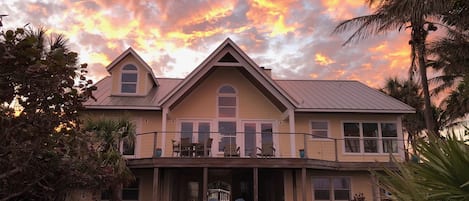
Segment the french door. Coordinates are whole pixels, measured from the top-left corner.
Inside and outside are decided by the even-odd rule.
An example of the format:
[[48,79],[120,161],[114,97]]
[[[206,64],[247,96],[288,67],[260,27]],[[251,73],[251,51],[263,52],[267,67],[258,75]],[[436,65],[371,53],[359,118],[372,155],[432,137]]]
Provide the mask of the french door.
[[262,147],[262,144],[270,144],[274,145],[273,126],[273,122],[257,121],[244,121],[242,125],[243,125],[243,129],[244,133],[240,137],[242,138],[243,144],[241,151],[241,155],[251,157],[256,156],[257,152],[258,152],[257,147]]

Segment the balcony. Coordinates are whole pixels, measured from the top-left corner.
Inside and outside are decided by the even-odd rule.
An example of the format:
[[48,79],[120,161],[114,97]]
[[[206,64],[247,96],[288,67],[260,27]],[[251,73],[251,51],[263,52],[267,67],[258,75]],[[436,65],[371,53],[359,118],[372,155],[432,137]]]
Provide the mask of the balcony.
[[338,163],[360,164],[369,166],[378,162],[389,162],[392,156],[398,159],[404,159],[404,143],[402,139],[394,138],[319,138],[306,133],[278,133],[270,132],[248,133],[242,132],[223,134],[213,132],[197,133],[165,132],[151,132],[137,135],[135,150],[135,155],[128,156],[130,164],[144,164],[139,161],[146,159],[148,165],[163,164],[174,167],[201,166],[209,164],[220,167],[231,167],[235,166],[244,167],[255,165],[260,165],[268,167],[287,166],[291,164],[314,166],[337,168]]

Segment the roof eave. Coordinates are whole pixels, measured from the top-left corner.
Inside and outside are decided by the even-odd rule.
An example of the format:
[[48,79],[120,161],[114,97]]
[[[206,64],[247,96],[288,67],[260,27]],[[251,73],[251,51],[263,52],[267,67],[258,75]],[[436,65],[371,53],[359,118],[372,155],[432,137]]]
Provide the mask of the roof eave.
[[84,105],[85,109],[90,110],[90,109],[94,109],[113,110],[146,110],[157,111],[161,110],[161,107],[157,106],[129,106],[111,105]]
[[300,108],[295,110],[295,112],[312,112],[331,113],[367,113],[396,114],[411,114],[415,113],[415,110],[402,110],[382,109],[340,109],[320,108]]

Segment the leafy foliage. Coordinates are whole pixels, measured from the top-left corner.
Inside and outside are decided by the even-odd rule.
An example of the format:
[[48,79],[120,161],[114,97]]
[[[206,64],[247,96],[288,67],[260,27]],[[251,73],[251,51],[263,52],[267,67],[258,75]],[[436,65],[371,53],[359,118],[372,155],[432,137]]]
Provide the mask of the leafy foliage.
[[469,147],[463,140],[458,138],[454,132],[451,132],[446,139],[429,137],[428,141],[420,140],[416,149],[421,162],[417,163],[413,162],[397,163],[397,170],[389,169],[385,169],[385,174],[376,173],[381,186],[392,193],[393,198],[397,200],[409,201],[432,200],[438,201],[443,200],[469,200],[469,172],[466,170],[469,165]]
[[[66,47],[66,41],[61,35],[51,39],[47,46],[44,29],[35,31],[31,30],[17,29],[0,33],[0,194],[0,200],[56,200],[64,197],[68,189],[78,186],[99,186],[99,167],[95,160],[94,151],[89,143],[89,136],[78,131],[80,125],[79,112],[82,108],[82,104],[91,94],[93,89],[91,81],[86,79],[86,64],[77,65],[77,54]],[[22,112],[14,111],[11,106],[21,108]]]
[[[368,5],[374,8],[374,12],[370,15],[362,16],[343,21],[334,29],[334,33],[344,32],[356,28],[350,37],[346,40],[344,44],[363,40],[371,36],[383,34],[393,31],[399,31],[406,29],[410,29],[410,38],[409,43],[411,50],[411,65],[409,71],[411,76],[418,72],[422,89],[424,100],[424,114],[426,127],[429,132],[438,135],[438,128],[435,124],[434,115],[432,111],[432,106],[427,75],[427,48],[426,44],[428,34],[432,31],[437,31],[436,25],[443,14],[447,13],[455,7],[455,1],[437,0],[367,0]],[[429,21],[432,19],[437,19],[437,22]]]
[[101,117],[94,119],[88,117],[85,123],[84,130],[92,134],[93,138],[94,146],[98,152],[98,158],[101,168],[105,169],[108,174],[106,180],[107,185],[102,187],[109,189],[111,196],[111,200],[116,201],[121,201],[121,190],[122,185],[126,185],[135,180],[132,172],[126,165],[126,160],[121,154],[120,148],[124,142],[133,144],[135,140],[135,125],[129,121],[127,117],[116,119],[108,119]]

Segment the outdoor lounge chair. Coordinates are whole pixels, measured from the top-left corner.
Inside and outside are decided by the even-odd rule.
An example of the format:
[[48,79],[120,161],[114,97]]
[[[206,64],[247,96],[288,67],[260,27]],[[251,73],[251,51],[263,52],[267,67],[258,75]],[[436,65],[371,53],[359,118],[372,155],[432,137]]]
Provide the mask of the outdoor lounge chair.
[[237,147],[237,145],[232,143],[231,144],[225,145],[224,150],[224,156],[227,157],[239,157],[240,155],[240,147]]
[[263,143],[261,148],[257,147],[257,149],[261,152],[257,154],[258,156],[265,157],[271,157],[275,156],[275,151],[276,151],[273,145],[273,143]]
[[203,142],[197,144],[195,148],[196,157],[197,156],[209,156],[211,152],[212,143],[213,139],[211,138],[209,138]]

